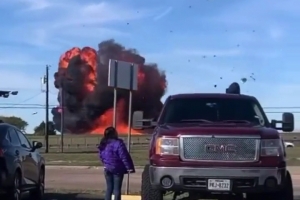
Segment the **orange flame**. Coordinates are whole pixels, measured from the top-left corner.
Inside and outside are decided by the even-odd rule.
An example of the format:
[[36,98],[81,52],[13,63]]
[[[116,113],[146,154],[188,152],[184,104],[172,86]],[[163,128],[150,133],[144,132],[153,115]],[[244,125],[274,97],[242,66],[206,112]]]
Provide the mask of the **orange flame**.
[[72,48],[64,53],[65,54],[62,54],[59,60],[59,68],[61,68],[66,69],[68,66],[69,62],[74,56],[79,55],[81,50],[77,47],[74,47]]
[[[112,126],[113,122],[113,108],[112,108],[108,110],[96,120],[95,125],[97,125],[97,129],[96,127],[92,132],[92,134],[102,134],[107,126]],[[116,119],[117,129],[120,134],[125,133],[127,133],[129,129],[128,125],[123,121],[122,120],[124,116],[123,117],[124,109],[124,100],[120,100],[117,104],[117,110],[116,108],[117,114]],[[135,130],[131,129],[131,133],[137,135],[141,134],[139,133]]]

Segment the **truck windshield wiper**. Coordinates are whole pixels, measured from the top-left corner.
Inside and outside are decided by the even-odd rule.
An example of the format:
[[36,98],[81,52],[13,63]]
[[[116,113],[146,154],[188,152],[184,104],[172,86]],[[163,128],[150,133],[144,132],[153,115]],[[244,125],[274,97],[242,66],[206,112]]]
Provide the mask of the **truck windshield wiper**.
[[253,123],[247,120],[224,120],[220,122],[223,123],[234,123],[245,124],[249,124]]
[[208,120],[202,119],[187,119],[185,120],[181,120],[181,122],[194,122],[207,123],[213,123],[213,122]]

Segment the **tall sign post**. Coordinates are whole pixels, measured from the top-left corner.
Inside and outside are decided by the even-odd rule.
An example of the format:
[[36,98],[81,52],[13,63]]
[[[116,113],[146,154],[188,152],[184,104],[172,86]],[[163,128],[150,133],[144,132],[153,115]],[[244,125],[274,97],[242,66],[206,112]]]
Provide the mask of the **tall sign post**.
[[[109,62],[108,82],[108,86],[114,88],[114,109],[113,122],[114,127],[116,127],[116,123],[117,115],[116,111],[117,109],[117,89],[124,89],[129,91],[129,100],[128,125],[128,130],[127,147],[130,154],[131,148],[131,140],[132,118],[132,95],[133,91],[136,91],[138,87],[138,66],[137,64],[121,61],[110,59]],[[126,194],[130,193],[129,192],[129,184],[130,174],[128,173],[126,184]]]

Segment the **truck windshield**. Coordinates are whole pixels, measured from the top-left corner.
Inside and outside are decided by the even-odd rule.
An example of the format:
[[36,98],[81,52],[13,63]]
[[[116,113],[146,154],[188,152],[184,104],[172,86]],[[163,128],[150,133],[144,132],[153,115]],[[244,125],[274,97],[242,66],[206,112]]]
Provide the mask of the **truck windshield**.
[[258,102],[251,99],[217,98],[184,98],[180,99],[176,99],[170,100],[166,106],[162,116],[161,115],[160,123],[189,123],[193,122],[198,123],[238,123],[240,124],[245,123],[264,126],[268,126],[268,121],[264,112]]

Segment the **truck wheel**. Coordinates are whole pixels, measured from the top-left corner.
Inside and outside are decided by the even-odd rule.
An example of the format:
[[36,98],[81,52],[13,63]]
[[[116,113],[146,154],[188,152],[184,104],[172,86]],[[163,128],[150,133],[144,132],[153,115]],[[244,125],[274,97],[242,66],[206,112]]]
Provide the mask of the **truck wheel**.
[[283,200],[294,200],[293,187],[292,180],[291,176],[289,172],[287,172],[287,176],[285,180],[284,187],[281,191],[273,193],[263,194],[259,194],[251,195],[250,193],[249,198],[247,194],[247,200]]
[[150,181],[150,176],[149,165],[146,165],[142,173],[142,177],[141,192],[141,199],[144,200],[163,200],[163,195],[162,191],[158,190],[152,189]]
[[283,199],[288,200],[294,200],[293,187],[292,179],[290,174],[291,173],[287,172],[287,176],[285,180],[284,187],[285,188],[281,191],[277,193],[275,193],[272,199],[277,200]]

